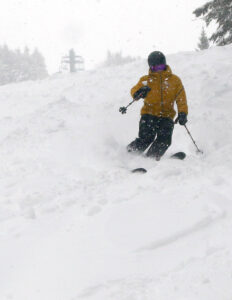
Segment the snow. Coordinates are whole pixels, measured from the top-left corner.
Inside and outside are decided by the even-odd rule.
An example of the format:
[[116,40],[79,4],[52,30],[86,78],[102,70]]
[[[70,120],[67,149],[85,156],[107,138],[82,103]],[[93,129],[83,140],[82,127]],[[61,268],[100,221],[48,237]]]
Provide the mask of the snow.
[[[181,77],[186,89],[189,107],[189,121],[187,125],[203,154],[198,154],[184,127],[177,125],[174,131],[173,144],[160,162],[128,154],[124,147],[137,136],[141,101],[129,107],[126,116],[118,112],[119,107],[127,105],[131,100],[129,90],[147,70],[146,61],[138,61],[130,64],[69,75],[55,75],[47,80],[7,85],[0,88],[0,155],[1,159],[0,186],[0,300],[146,300],[150,299],[169,300],[231,300],[232,270],[232,203],[231,195],[232,155],[231,87],[232,73],[231,45],[198,52],[187,52],[168,56],[168,62],[174,73]],[[188,154],[185,161],[169,160],[169,155],[177,151],[184,151]],[[130,169],[143,166],[149,170],[146,174],[131,174]]]

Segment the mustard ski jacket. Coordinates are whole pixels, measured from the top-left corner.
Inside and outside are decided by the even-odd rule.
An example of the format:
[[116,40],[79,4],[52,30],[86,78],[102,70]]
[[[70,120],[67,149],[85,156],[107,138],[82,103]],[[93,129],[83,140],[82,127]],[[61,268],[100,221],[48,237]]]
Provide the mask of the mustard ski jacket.
[[177,105],[178,113],[183,112],[188,114],[188,109],[186,95],[185,91],[180,78],[172,73],[171,69],[168,65],[165,71],[157,72],[151,72],[149,69],[149,74],[144,76],[140,78],[139,82],[131,89],[131,94],[133,98],[134,93],[144,86],[147,86],[151,88],[151,91],[149,92],[144,100],[144,104],[141,110],[141,115],[148,114],[160,117],[167,117],[173,119],[176,114],[174,107],[175,102]]

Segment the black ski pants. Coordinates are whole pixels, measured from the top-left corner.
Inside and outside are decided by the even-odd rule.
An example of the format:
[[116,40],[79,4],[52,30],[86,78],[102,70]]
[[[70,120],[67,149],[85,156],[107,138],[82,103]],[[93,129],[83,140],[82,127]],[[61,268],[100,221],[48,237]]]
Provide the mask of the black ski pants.
[[129,152],[143,152],[150,146],[146,156],[160,158],[165,152],[171,144],[174,125],[173,119],[153,116],[153,115],[146,114],[141,117],[139,125],[139,137],[137,138],[126,147]]

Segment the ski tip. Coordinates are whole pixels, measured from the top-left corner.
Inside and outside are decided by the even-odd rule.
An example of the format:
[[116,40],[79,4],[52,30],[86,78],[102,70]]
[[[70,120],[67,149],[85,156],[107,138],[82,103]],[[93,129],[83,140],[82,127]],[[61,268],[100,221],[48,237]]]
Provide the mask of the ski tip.
[[171,156],[171,158],[178,159],[182,160],[185,159],[186,155],[184,152],[178,152],[174,154]]
[[141,173],[142,174],[147,172],[147,170],[143,168],[137,168],[135,169],[134,169],[130,172],[135,173]]

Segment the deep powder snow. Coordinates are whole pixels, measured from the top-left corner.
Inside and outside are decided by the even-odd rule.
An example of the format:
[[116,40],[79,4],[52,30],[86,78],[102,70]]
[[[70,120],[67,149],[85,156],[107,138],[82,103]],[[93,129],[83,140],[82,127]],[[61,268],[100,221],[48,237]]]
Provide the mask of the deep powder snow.
[[[119,107],[127,105],[131,100],[129,90],[147,70],[146,61],[140,61],[123,66],[79,73],[75,75],[55,75],[47,80],[8,85],[0,87],[0,208],[0,299],[5,300],[160,300],[231,300],[232,272],[232,202],[231,195],[232,161],[232,88],[232,46],[213,48],[205,51],[181,53],[166,57],[174,73],[180,76],[184,84],[188,98],[189,114],[187,125],[203,154],[199,156],[183,126],[175,125],[172,145],[160,162],[129,154],[124,147],[137,136],[142,100],[130,106],[126,115],[121,115],[118,111]],[[188,157],[183,161],[171,160],[167,157],[178,151],[185,151]],[[149,171],[145,174],[131,174],[130,169],[143,166]]]

